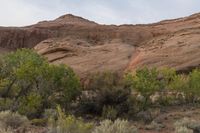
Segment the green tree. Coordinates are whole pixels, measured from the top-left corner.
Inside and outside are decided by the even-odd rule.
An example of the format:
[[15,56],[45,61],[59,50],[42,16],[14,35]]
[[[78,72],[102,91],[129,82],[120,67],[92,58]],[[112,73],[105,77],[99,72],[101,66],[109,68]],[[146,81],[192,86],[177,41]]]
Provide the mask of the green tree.
[[[29,117],[34,117],[42,112],[45,108],[54,107],[58,103],[63,107],[67,107],[70,102],[75,99],[78,94],[79,96],[80,90],[80,83],[78,78],[75,74],[72,69],[64,65],[50,65],[45,58],[39,55],[35,52],[29,49],[21,49],[6,55],[0,59],[0,96],[5,99],[9,98],[13,100],[14,104],[11,109],[14,111],[19,110],[22,114],[27,112]],[[28,111],[30,109],[34,110],[32,113]]]
[[135,90],[141,94],[145,98],[143,104],[142,102],[141,109],[143,109],[144,111],[149,104],[150,99],[149,99],[151,95],[157,91],[161,91],[159,90],[162,89],[162,85],[159,79],[158,80],[159,71],[157,69],[153,68],[154,69],[149,69],[145,67],[146,68],[139,69],[137,70],[135,75],[131,74],[130,73],[125,76],[126,81],[129,86],[134,90]]
[[196,94],[198,96],[200,96],[200,69],[196,69],[192,71],[189,75],[189,85],[191,93]]
[[190,78],[186,75],[180,74],[179,75],[175,75],[172,80],[169,84],[169,88],[175,90],[179,92],[183,92],[190,93],[189,90],[189,85],[188,87],[189,83],[188,85],[189,79]]
[[187,101],[190,102],[195,102],[195,99],[199,97],[200,95],[200,70],[198,69],[194,69],[189,75],[181,74],[174,76],[174,77],[170,83],[169,85],[171,89],[175,90],[179,92],[183,92],[185,94],[186,98]]
[[176,75],[176,70],[172,68],[168,68],[166,67],[159,70],[158,80],[159,79],[161,83],[161,87],[164,89],[169,89],[169,85],[170,83],[174,78],[175,76],[176,78],[177,73]]

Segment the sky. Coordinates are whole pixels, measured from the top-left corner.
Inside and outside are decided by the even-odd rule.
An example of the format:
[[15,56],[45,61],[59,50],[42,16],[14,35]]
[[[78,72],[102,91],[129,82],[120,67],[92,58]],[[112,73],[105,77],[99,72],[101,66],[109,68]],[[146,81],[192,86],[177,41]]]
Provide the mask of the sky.
[[114,24],[118,25],[123,24],[141,24],[152,23],[166,19],[170,19],[187,16],[196,13],[200,12],[200,0],[0,0],[0,26],[24,26],[34,24],[40,21],[47,20],[52,20],[66,14],[71,14],[85,18],[96,22],[102,24]]

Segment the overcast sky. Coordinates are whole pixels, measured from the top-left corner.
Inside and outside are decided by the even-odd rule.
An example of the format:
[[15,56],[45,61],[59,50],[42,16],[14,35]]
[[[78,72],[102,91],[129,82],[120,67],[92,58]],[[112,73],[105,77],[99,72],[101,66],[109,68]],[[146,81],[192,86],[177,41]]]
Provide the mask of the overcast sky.
[[200,12],[200,0],[0,0],[0,26],[23,26],[33,24],[43,20],[49,20],[54,19],[62,15],[67,14],[72,14],[83,17],[101,24],[128,24],[151,23],[156,22],[164,19],[168,19],[186,16],[196,13]]

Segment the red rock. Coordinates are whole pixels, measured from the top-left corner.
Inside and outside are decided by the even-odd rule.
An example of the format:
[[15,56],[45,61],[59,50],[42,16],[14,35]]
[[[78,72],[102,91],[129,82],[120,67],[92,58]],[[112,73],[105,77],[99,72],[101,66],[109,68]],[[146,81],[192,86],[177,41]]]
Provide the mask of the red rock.
[[73,68],[78,74],[83,75],[87,74],[91,72],[108,70],[117,71],[135,70],[136,69],[144,66],[155,67],[153,66],[160,67],[167,66],[176,68],[177,70],[188,71],[192,68],[199,67],[200,63],[200,14],[195,14],[188,17],[172,20],[168,20],[153,24],[141,25],[123,25],[119,26],[111,25],[101,25],[85,19],[71,15],[64,15],[52,21],[44,21],[37,24],[25,27],[0,27],[0,52],[4,50],[14,50],[18,48],[34,48],[41,54],[47,57],[49,61],[56,64],[63,63],[67,64]]

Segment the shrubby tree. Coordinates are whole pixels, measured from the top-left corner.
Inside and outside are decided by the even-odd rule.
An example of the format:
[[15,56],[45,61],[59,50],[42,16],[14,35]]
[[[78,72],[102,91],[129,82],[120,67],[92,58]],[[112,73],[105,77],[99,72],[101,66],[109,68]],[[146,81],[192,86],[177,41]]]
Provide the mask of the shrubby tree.
[[169,84],[169,88],[173,90],[175,90],[179,92],[185,92],[189,91],[189,86],[188,85],[189,79],[187,75],[179,74],[181,75],[175,75],[172,80]]
[[171,89],[178,91],[176,92],[180,92],[184,93],[185,96],[187,101],[190,102],[195,102],[195,101],[199,96],[200,98],[200,70],[198,69],[194,69],[193,71],[189,73],[189,75],[182,74],[176,75],[174,77],[170,83],[169,85]]
[[161,86],[160,81],[159,83],[158,76],[159,72],[154,68],[153,69],[143,68],[144,69],[139,69],[137,70],[135,75],[129,75],[131,74],[127,75],[127,79],[133,89],[135,89],[140,92],[143,96],[148,97],[154,93],[154,92],[159,90]]
[[150,96],[154,95],[158,91],[160,96],[159,101],[161,103],[166,101],[162,94],[164,94],[166,90],[167,91],[170,86],[169,85],[176,75],[176,71],[174,69],[164,68],[161,69],[151,68],[144,67],[144,68],[136,70],[136,72],[134,73],[127,73],[125,76],[126,84],[133,90],[131,91],[136,91],[140,97],[139,99],[140,102],[138,103],[142,110],[145,110],[151,103]]
[[146,68],[138,69],[135,74],[136,75],[130,74],[130,73],[126,75],[126,81],[127,83],[132,89],[137,91],[138,92],[143,96],[144,96],[144,99],[141,105],[141,108],[144,109],[148,106],[150,99],[149,99],[151,95],[155,93],[155,92],[160,90],[161,88],[162,90],[162,85],[158,78],[159,72],[157,69],[153,68],[154,69],[149,69],[145,67]]
[[3,102],[6,99],[12,99],[12,106],[10,109],[14,111],[19,111],[20,113],[28,115],[30,117],[35,117],[41,113],[46,108],[54,107],[58,102],[62,107],[66,108],[71,101],[75,99],[78,94],[79,96],[80,90],[80,85],[79,80],[75,74],[72,69],[64,65],[50,65],[45,58],[42,57],[35,52],[31,50],[27,49],[21,49],[6,55],[0,59],[0,98]]
[[192,71],[189,75],[189,86],[191,93],[195,94],[199,96],[200,96],[200,69],[196,69]]
[[[156,96],[153,96],[152,100],[155,100],[156,100],[157,105],[158,104],[164,106],[168,105],[173,104],[173,99],[174,101],[175,97],[172,97],[167,94],[169,92],[170,88],[170,84],[177,75],[176,70],[172,68],[163,67],[165,68],[158,69],[159,74],[157,78],[158,81],[159,79],[160,84],[160,88],[162,88],[158,91],[160,92],[156,94],[158,95]],[[152,101],[154,102],[156,102],[154,101]],[[156,98],[157,96],[157,99]]]
[[111,118],[115,118],[119,115],[123,116],[123,113],[127,113],[129,109],[128,100],[130,96],[130,89],[126,87],[125,82],[124,84],[123,78],[119,73],[106,71],[107,72],[101,72],[95,73],[89,76],[88,78],[88,82],[85,86],[85,90],[94,94],[94,96],[90,97],[83,97],[80,102],[80,109],[77,110],[88,113],[102,115],[104,118],[104,116],[108,116],[108,114],[112,114],[114,116]]
[[161,88],[165,90],[168,89],[169,89],[169,85],[172,80],[173,82],[174,77],[176,77],[177,73],[176,75],[176,70],[172,68],[168,68],[164,67],[164,68],[158,70],[159,74],[157,78],[160,82],[161,86]]

